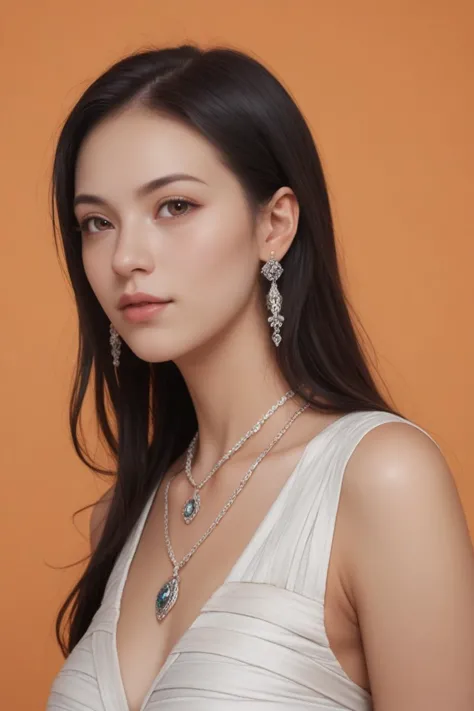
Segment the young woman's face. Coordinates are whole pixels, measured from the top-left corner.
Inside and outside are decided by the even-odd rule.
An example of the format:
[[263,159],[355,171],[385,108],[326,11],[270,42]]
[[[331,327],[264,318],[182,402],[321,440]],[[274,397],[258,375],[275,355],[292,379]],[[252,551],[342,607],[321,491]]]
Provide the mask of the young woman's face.
[[[243,191],[235,176],[221,163],[215,149],[198,134],[178,121],[136,107],[103,122],[90,133],[81,147],[76,167],[75,188],[75,213],[82,230],[82,255],[86,275],[107,317],[137,356],[149,362],[175,360],[204,345],[233,323],[247,308],[255,296],[260,255],[254,232],[255,224]],[[121,309],[119,303],[121,296],[141,292],[170,301],[167,305],[148,315]],[[141,191],[144,185],[163,178],[162,186]],[[187,178],[168,180],[173,174],[188,174]]]

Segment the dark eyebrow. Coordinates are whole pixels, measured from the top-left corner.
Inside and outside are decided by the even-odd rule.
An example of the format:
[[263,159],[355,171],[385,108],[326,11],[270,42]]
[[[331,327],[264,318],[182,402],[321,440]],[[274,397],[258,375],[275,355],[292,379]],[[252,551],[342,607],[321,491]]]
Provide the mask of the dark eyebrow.
[[[191,175],[183,173],[174,173],[157,178],[141,186],[136,192],[137,197],[144,197],[155,190],[170,183],[180,181],[194,181],[206,184],[203,180]],[[106,201],[98,196],[89,194],[78,194],[73,201],[74,208],[78,205],[83,203],[101,205],[107,205]]]

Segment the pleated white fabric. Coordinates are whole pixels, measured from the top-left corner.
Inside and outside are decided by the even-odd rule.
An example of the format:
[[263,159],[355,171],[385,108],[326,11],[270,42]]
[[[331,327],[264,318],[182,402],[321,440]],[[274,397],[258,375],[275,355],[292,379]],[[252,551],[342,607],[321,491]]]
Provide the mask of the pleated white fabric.
[[[297,465],[253,537],[224,582],[209,599],[192,625],[174,647],[143,701],[141,711],[228,711],[235,709],[275,711],[303,710],[371,711],[371,696],[346,675],[330,648],[324,625],[324,595],[335,522],[345,467],[356,446],[367,432],[386,422],[401,421],[425,431],[410,421],[392,414],[373,411],[348,413],[328,426],[308,443]],[[129,711],[119,669],[116,641],[116,629],[123,587],[154,496],[154,491],[121,553],[108,580],[102,602],[85,634],[66,660],[53,683],[47,705],[47,711]]]

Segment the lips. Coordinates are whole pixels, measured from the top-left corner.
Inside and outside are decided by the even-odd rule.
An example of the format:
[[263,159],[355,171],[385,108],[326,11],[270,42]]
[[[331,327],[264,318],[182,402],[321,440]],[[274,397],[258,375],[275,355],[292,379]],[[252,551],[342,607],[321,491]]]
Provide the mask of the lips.
[[122,311],[124,319],[131,323],[139,323],[148,321],[159,315],[166,307],[170,302],[160,301],[162,302],[138,302],[129,305],[123,308]]
[[123,294],[118,303],[118,309],[124,309],[133,306],[140,306],[159,303],[169,303],[170,299],[160,297],[142,292],[136,292],[133,294]]

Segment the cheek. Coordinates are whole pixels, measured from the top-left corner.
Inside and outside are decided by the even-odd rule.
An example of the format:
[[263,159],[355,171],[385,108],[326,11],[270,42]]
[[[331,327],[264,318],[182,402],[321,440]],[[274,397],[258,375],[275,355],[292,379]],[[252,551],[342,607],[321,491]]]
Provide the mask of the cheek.
[[228,242],[210,249],[202,250],[194,259],[187,262],[186,271],[183,273],[187,306],[186,312],[194,323],[198,324],[202,332],[206,331],[206,323],[210,332],[222,326],[245,307],[248,302],[253,289],[255,278],[255,271],[258,266],[258,260],[244,238],[238,247]]
[[101,306],[107,311],[107,295],[111,293],[105,277],[109,272],[107,265],[106,260],[101,258],[100,251],[87,248],[82,250],[82,257],[83,265],[86,277]]
[[189,283],[198,282],[200,287],[207,290],[215,285],[221,284],[225,287],[225,283],[234,279],[241,280],[241,272],[251,271],[251,265],[258,261],[257,246],[252,234],[252,225],[249,217],[246,213],[245,206],[238,203],[234,205],[227,204],[218,210],[206,212],[205,218],[194,223],[192,230],[193,234],[192,238],[186,240],[185,253],[181,255],[188,273]]
[[90,285],[94,292],[98,295],[97,291],[100,283],[98,276],[99,270],[97,266],[97,261],[91,259],[89,254],[88,254],[87,250],[82,250],[82,257],[83,265],[86,277]]
[[181,260],[186,291],[189,295],[189,288],[193,291],[193,295],[200,304],[211,299],[215,301],[228,300],[246,292],[252,282],[252,275],[258,261],[257,248],[252,237],[251,226],[241,213],[234,214],[230,211],[223,215],[213,215],[213,219],[199,225],[192,240],[187,243],[186,253]]

